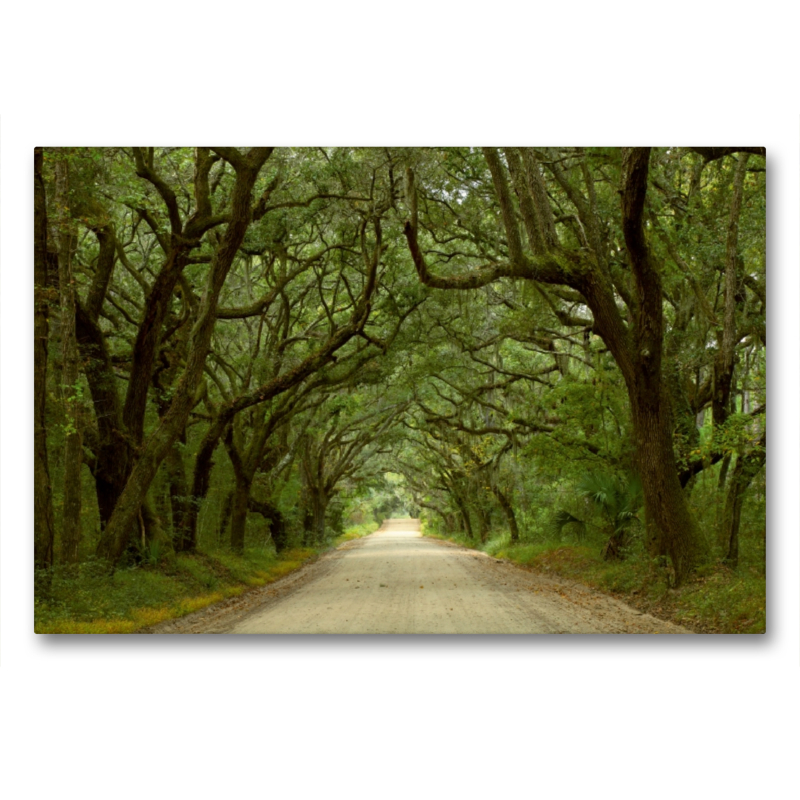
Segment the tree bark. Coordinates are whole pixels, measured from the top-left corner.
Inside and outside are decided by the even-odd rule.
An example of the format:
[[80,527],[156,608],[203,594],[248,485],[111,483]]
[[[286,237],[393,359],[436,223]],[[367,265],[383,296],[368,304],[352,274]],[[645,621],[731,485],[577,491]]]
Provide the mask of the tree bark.
[[144,315],[139,327],[133,349],[131,371],[123,411],[123,421],[127,431],[137,446],[141,444],[144,434],[144,423],[148,394],[163,327],[175,287],[182,272],[188,262],[188,246],[184,243],[175,246],[168,255],[167,260],[158,275],[146,300]]
[[739,531],[741,519],[741,512],[745,493],[751,482],[764,466],[766,460],[765,439],[763,439],[760,448],[738,458],[732,474],[726,501],[723,532],[727,548],[725,562],[735,569],[738,567],[739,555]]
[[74,280],[72,270],[72,252],[75,236],[74,225],[70,217],[69,172],[67,160],[59,157],[55,165],[56,184],[55,199],[56,209],[56,239],[58,254],[61,314],[62,371],[61,388],[64,409],[65,429],[64,456],[64,480],[61,541],[61,560],[65,563],[77,563],[81,536],[81,502],[82,498],[81,475],[83,456],[80,412],[81,408],[79,362],[76,335],[76,301]]
[[[141,519],[144,526],[145,542],[144,540],[145,550],[142,554],[143,556],[152,555],[156,552],[152,545],[157,545],[159,553],[167,543],[167,537],[162,518],[152,509],[150,502],[146,500],[142,505],[141,510]],[[150,553],[147,552],[147,548],[150,548]]]
[[277,507],[270,503],[258,501],[251,497],[248,502],[249,510],[260,514],[269,521],[271,536],[277,552],[279,553],[285,550],[288,545],[288,532],[286,528],[285,520]]
[[325,515],[329,500],[322,489],[315,486],[307,485],[307,504],[304,525],[306,536],[306,543],[314,545],[320,545],[325,540]]
[[47,569],[52,566],[55,535],[55,526],[52,502],[52,491],[48,459],[46,414],[49,329],[49,319],[47,245],[47,222],[45,188],[42,175],[43,149],[37,146],[34,151],[34,390],[34,534],[35,566],[39,569]]
[[315,540],[317,544],[321,544],[325,541],[326,523],[325,516],[328,504],[328,500],[321,491],[318,493],[314,500],[313,508],[314,516],[314,530]]
[[489,538],[489,532],[490,522],[488,510],[476,504],[476,513],[478,520],[478,533],[481,543],[486,543]]
[[512,505],[506,494],[498,486],[493,486],[492,491],[498,501],[501,508],[507,519],[511,536],[511,544],[519,542],[519,531],[514,510]]
[[232,494],[230,528],[230,541],[231,549],[234,553],[241,554],[244,552],[249,494],[250,488],[250,484],[238,480]]
[[233,495],[233,491],[228,491],[225,495],[219,517],[217,529],[217,540],[218,544],[222,544],[225,539],[232,511]]
[[604,560],[611,561],[622,560],[623,556],[621,550],[625,542],[626,532],[623,528],[612,532],[603,549],[602,555]]
[[[195,461],[193,472],[191,494],[188,499],[182,523],[183,528],[181,539],[185,544],[187,552],[193,552],[197,545],[197,527],[200,507],[206,496],[209,489],[211,472],[214,466],[213,455],[224,433],[227,423],[218,417],[212,424],[201,442]],[[226,517],[224,525],[228,525]],[[221,536],[225,530],[220,530]]]
[[474,540],[474,534],[468,509],[466,507],[459,505],[459,511],[462,522],[462,528],[470,540]]
[[604,329],[604,338],[613,354],[628,349],[628,370],[623,369],[631,405],[637,449],[637,459],[643,489],[647,534],[654,554],[669,556],[677,586],[707,554],[680,484],[672,441],[673,423],[669,396],[662,372],[663,330],[663,295],[659,273],[654,264],[646,241],[642,222],[649,165],[649,148],[632,148],[623,155],[623,190],[622,194],[623,232],[634,276],[635,296],[632,348],[625,348],[626,343]]
[[174,548],[176,552],[188,552],[192,550],[191,543],[184,539],[184,531],[183,521],[187,511],[187,498],[188,488],[182,448],[179,444],[186,445],[186,436],[184,431],[168,453],[166,461],[168,480]]
[[720,346],[714,365],[714,391],[712,397],[712,409],[714,426],[722,425],[728,417],[733,374],[736,337],[736,296],[739,284],[738,269],[738,230],[748,155],[744,154],[739,159],[735,174],[726,245],[726,261],[724,291],[724,320]]
[[633,412],[638,468],[641,479],[645,506],[645,519],[647,540],[652,554],[669,557],[672,562],[676,584],[680,583],[705,554],[694,520],[690,512],[680,482],[674,456],[671,420],[666,393],[654,397],[645,389],[642,394],[635,397]]
[[474,540],[474,534],[471,522],[470,514],[468,505],[465,500],[461,497],[460,493],[453,493],[452,495],[460,517],[462,521],[462,528],[470,540]]
[[89,386],[96,422],[96,441],[93,446],[96,462],[93,470],[102,532],[109,520],[127,479],[133,455],[131,442],[124,432],[122,420],[122,407],[118,393],[111,358],[101,329],[79,302],[76,308],[76,332],[85,374]]

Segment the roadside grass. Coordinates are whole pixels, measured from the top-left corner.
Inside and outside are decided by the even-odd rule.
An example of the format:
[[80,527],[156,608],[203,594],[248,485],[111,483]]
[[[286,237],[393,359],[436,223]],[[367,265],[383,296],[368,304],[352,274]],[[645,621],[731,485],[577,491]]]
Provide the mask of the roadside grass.
[[766,629],[766,580],[763,570],[747,564],[734,571],[720,563],[706,567],[678,589],[670,589],[665,571],[642,553],[632,553],[624,561],[604,561],[597,544],[568,544],[553,541],[523,542],[511,546],[508,532],[497,534],[480,546],[463,536],[445,536],[422,529],[425,536],[449,540],[470,548],[480,550],[496,558],[503,558],[542,573],[571,579],[617,597],[627,603],[658,618],[667,619],[700,633],[764,633]]
[[39,633],[73,634],[131,633],[167,620],[184,616],[218,602],[272,582],[296,570],[325,551],[375,531],[378,526],[372,522],[350,527],[332,542],[317,548],[294,548],[278,555],[270,548],[248,548],[242,556],[225,551],[167,556],[158,562],[120,570],[111,575],[107,564],[97,561],[55,568],[48,573],[37,575],[34,609],[34,632]]
[[374,532],[379,529],[377,523],[372,521],[349,527],[346,531],[335,539],[334,546],[338,546],[343,543],[356,539],[361,538]]

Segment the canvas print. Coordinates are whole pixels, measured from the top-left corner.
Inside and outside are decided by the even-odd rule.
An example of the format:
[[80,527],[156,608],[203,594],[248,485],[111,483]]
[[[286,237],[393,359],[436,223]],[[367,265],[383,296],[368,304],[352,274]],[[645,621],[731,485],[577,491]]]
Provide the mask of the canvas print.
[[475,147],[41,147],[34,151],[35,423],[35,628],[36,633],[413,634],[761,633],[765,631],[766,493],[766,153],[761,147]]

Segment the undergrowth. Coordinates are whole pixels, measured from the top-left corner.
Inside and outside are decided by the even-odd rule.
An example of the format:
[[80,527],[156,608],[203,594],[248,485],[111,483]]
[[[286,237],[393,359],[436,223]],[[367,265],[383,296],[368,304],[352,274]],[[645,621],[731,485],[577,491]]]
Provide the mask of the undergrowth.
[[618,597],[627,603],[654,616],[672,621],[701,633],[764,633],[766,628],[766,579],[763,569],[747,563],[734,571],[721,564],[714,564],[701,570],[678,589],[669,588],[666,572],[643,553],[631,553],[623,561],[605,561],[597,545],[544,540],[511,544],[508,532],[496,534],[483,544],[478,544],[463,535],[442,535],[422,528],[426,536],[454,541],[464,546],[480,550],[496,558],[504,558],[537,571],[574,580]]
[[[106,563],[92,560],[77,565],[61,566],[37,576],[34,610],[34,629],[36,633],[131,633],[167,620],[177,618],[274,581],[297,569],[331,545],[319,548],[294,548],[278,555],[271,547],[248,548],[242,556],[223,551],[166,557],[158,562],[115,571],[112,576]],[[332,542],[333,546],[367,535],[378,528],[373,522],[349,528]]]

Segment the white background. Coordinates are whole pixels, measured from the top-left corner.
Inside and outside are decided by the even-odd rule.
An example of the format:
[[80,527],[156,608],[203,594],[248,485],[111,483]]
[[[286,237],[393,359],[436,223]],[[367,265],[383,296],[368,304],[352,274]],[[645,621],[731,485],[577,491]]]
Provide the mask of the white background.
[[[789,4],[573,2],[543,9],[532,3],[410,3],[217,4],[72,2],[7,5],[0,15],[0,452],[0,617],[0,786],[8,797],[154,798],[239,796],[314,797],[780,798],[797,796],[800,719],[800,618],[798,530],[798,355],[800,132],[796,20],[780,14]],[[770,397],[768,634],[764,636],[319,639],[168,637],[36,637],[32,631],[32,150],[35,145],[187,144],[215,142],[230,144],[547,144],[764,145],[768,154]]]

